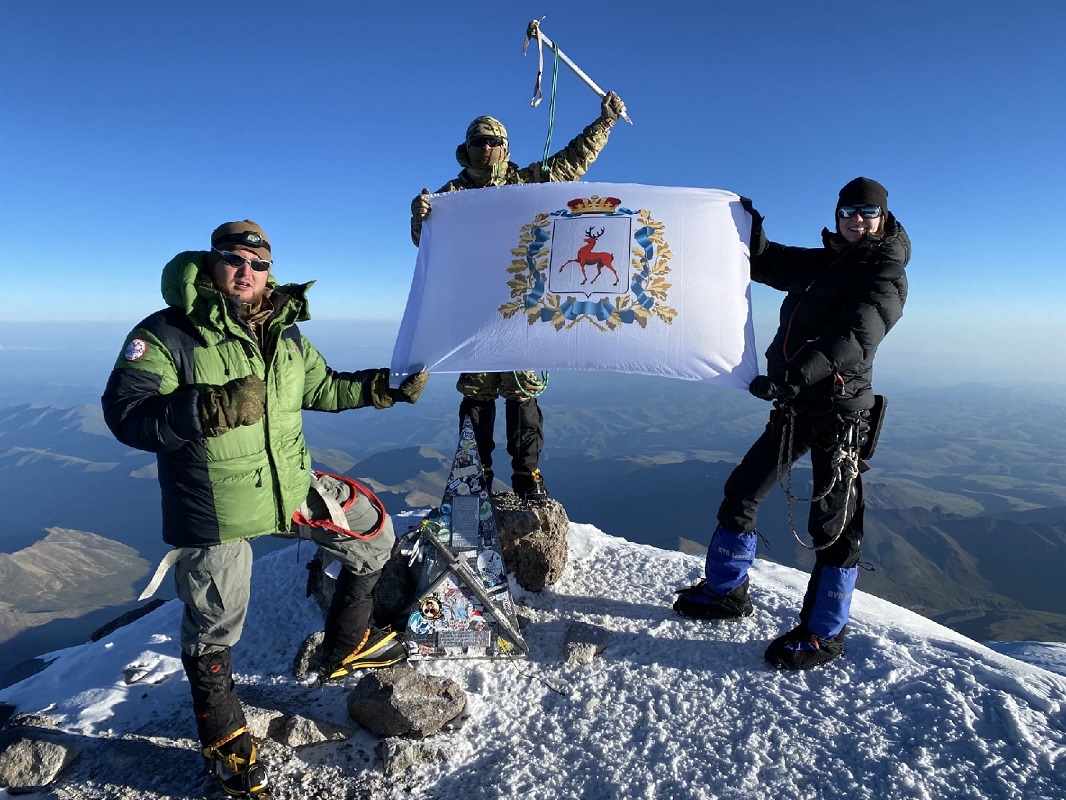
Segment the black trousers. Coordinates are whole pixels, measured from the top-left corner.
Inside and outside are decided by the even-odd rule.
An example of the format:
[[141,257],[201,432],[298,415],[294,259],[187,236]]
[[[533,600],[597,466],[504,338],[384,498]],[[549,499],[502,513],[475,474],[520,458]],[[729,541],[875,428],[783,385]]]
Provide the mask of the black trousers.
[[[833,457],[840,439],[851,426],[868,424],[868,412],[845,416],[830,414],[817,415],[795,412],[790,421],[788,413],[775,408],[765,429],[726,481],[725,496],[718,513],[718,521],[733,532],[746,533],[755,530],[758,507],[774,488],[788,466],[809,452],[812,464],[814,497],[823,494],[833,479]],[[823,545],[841,532],[833,545],[816,553],[817,563],[824,566],[850,568],[860,560],[863,534],[864,504],[861,477],[857,474],[852,480],[843,474],[823,498],[810,504],[808,531],[815,547]],[[792,451],[782,454],[782,439],[788,437],[791,424]]]
[[[531,398],[520,401],[507,398],[505,404],[507,451],[511,458],[513,472],[532,473],[539,466],[539,456],[543,448],[543,416],[536,398]],[[481,400],[464,397],[459,408],[460,428],[465,417],[471,417],[478,454],[485,469],[490,469],[493,463],[492,454],[495,446],[494,433],[496,414],[496,400]]]

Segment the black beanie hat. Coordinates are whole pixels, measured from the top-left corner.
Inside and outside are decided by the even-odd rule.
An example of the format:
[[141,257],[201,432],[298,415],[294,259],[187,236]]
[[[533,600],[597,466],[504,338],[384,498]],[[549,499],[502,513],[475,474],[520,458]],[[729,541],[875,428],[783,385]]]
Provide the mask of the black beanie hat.
[[857,206],[866,205],[878,205],[886,214],[888,210],[887,203],[888,191],[884,186],[875,180],[863,177],[858,177],[849,182],[840,190],[837,208],[847,205]]

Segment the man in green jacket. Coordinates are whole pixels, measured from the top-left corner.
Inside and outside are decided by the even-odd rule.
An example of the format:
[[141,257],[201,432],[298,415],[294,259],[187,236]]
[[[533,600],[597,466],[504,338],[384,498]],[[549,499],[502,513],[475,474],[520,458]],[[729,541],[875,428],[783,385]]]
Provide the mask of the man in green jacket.
[[266,534],[305,535],[342,566],[326,621],[319,675],[325,681],[359,669],[396,663],[406,656],[394,633],[371,628],[372,591],[395,542],[391,521],[378,501],[345,477],[314,474],[302,431],[302,410],[336,411],[367,406],[382,408],[417,400],[428,378],[425,373],[408,377],[397,389],[390,388],[388,368],[345,373],[333,371],[296,324],[309,319],[306,293],[311,284],[278,285],[272,274],[271,244],[262,228],[250,220],[222,224],[211,234],[211,250],[182,252],[163,268],[162,293],[168,307],[144,319],[127,336],[102,398],[105,420],[119,442],[157,454],[164,540],[175,548],[167,557],[174,564],[177,592],[186,606],[181,629],[182,661],[190,683],[199,738],[210,769],[232,796],[262,796],[269,781],[251,740],[232,677],[231,648],[239,640],[248,605],[252,555],[248,540]]
[[[459,410],[460,430],[466,417],[470,417],[490,492],[493,478],[492,458],[497,396],[505,399],[507,450],[512,459],[511,487],[520,498],[535,503],[547,500],[547,493],[539,467],[539,455],[543,447],[543,416],[537,400],[545,385],[534,371],[515,371],[502,373],[461,373],[455,388],[464,395]],[[510,159],[507,131],[501,122],[490,116],[479,116],[468,125],[464,142],[457,146],[456,159],[462,168],[458,176],[441,187],[437,193],[504,185],[578,180],[586,172],[608,141],[611,129],[625,111],[625,106],[617,94],[610,92],[602,98],[600,116],[586,127],[562,150],[543,161],[521,168]],[[419,246],[423,222],[431,212],[430,190],[424,189],[412,202],[411,235],[414,245]]]

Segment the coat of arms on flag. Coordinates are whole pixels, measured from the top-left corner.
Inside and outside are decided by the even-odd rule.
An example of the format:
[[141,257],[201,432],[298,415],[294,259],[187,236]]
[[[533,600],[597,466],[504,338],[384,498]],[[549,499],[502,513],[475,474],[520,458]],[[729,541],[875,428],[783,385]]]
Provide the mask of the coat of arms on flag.
[[734,193],[713,189],[577,182],[552,182],[464,190],[432,196],[432,210],[423,227],[410,293],[394,350],[391,369],[399,376],[424,369],[434,372],[492,372],[558,369],[612,371],[680,378],[745,388],[758,371],[751,312],[748,252],[751,218]]
[[569,200],[565,209],[540,214],[520,230],[518,246],[512,251],[515,259],[507,271],[513,275],[508,284],[515,299],[498,308],[506,319],[524,311],[530,324],[550,323],[556,330],[585,321],[602,330],[635,323],[644,328],[653,317],[670,324],[678,312],[665,304],[671,285],[667,280],[671,252],[665,240],[663,226],[645,210],[631,211],[620,198],[594,196]]

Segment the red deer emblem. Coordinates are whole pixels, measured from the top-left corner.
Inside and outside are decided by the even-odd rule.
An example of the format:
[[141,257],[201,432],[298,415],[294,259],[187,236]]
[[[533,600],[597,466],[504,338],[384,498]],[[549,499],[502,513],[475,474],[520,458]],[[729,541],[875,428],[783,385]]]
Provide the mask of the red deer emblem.
[[559,269],[560,273],[569,263],[578,263],[581,269],[583,278],[581,285],[588,283],[586,267],[596,266],[596,273],[591,280],[593,284],[605,267],[615,275],[614,286],[619,284],[619,276],[613,265],[613,254],[608,252],[597,252],[593,250],[598,239],[604,232],[604,228],[601,227],[600,231],[594,233],[591,226],[585,233],[584,245],[578,250],[577,257],[569,260],[560,265]]

